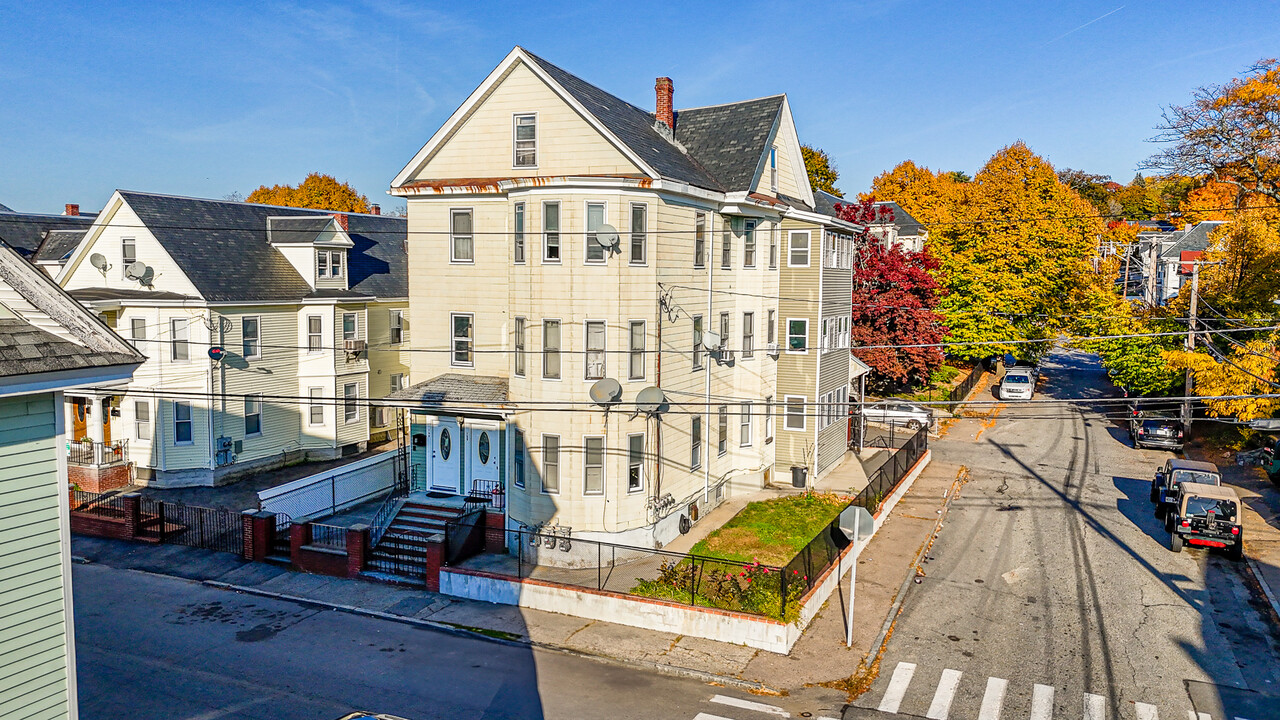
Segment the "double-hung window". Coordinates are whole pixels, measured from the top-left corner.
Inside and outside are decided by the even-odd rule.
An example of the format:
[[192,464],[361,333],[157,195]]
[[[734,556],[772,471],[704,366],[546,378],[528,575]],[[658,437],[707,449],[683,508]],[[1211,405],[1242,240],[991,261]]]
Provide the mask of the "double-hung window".
[[702,416],[692,416],[691,431],[691,446],[690,469],[696,469],[701,466],[702,456]]
[[128,273],[128,267],[137,261],[136,248],[136,238],[126,237],[121,239],[121,246],[122,256],[121,267],[122,277],[129,279]]
[[741,404],[740,425],[740,447],[748,447],[752,445],[752,414],[753,406],[751,402],[744,402]]
[[634,204],[630,205],[631,213],[630,252],[630,263],[634,265],[642,265],[646,263],[647,253],[647,206],[643,204]]
[[146,340],[146,320],[143,318],[131,318],[131,342],[135,348],[141,350]]
[[769,154],[770,170],[770,188],[772,192],[777,193],[778,187],[777,146],[772,146]]
[[537,167],[537,114],[522,114],[514,116],[513,140],[514,152],[513,167]]
[[726,312],[721,312],[719,320],[719,334],[721,347],[728,347],[730,335],[730,313]]
[[450,234],[451,262],[460,263],[474,263],[474,249],[473,218],[472,211],[468,209],[451,210],[450,217]]
[[561,375],[561,320],[544,320],[543,325],[543,377],[549,379],[559,379]]
[[806,424],[806,419],[805,415],[806,409],[806,398],[803,396],[787,396],[784,398],[785,410],[785,418],[784,427],[788,430],[805,430]]
[[704,268],[707,254],[707,214],[699,212],[695,216],[694,245],[694,268]]
[[309,353],[317,353],[322,351],[323,347],[322,316],[307,316],[307,348]]
[[514,374],[523,377],[526,373],[526,319],[522,317],[516,317],[514,321]]
[[192,409],[190,402],[173,401],[172,410],[174,429],[174,444],[189,444],[193,442],[193,432]]
[[767,311],[767,336],[766,343],[770,345],[776,343],[776,311],[771,309]]
[[185,361],[189,359],[189,320],[184,318],[170,320],[171,354],[171,360],[176,361]]
[[787,324],[787,352],[803,353],[808,351],[807,343],[808,339],[808,319],[788,319]]
[[768,267],[771,271],[778,268],[778,245],[779,225],[776,221],[770,224],[769,239],[769,248]]
[[602,379],[605,375],[606,325],[604,321],[586,321],[585,326],[585,380],[595,380]]
[[722,405],[718,407],[717,420],[717,455],[722,456],[728,452],[728,405]]
[[135,431],[134,436],[136,440],[148,442],[152,441],[151,420],[151,407],[149,401],[143,400],[136,400],[134,405]]
[[742,339],[741,356],[744,358],[751,358],[754,354],[754,312],[744,312],[742,320]]
[[702,369],[703,365],[703,317],[700,315],[694,315],[692,319],[692,338],[693,342],[692,359],[692,366],[694,370]]
[[513,481],[516,487],[524,488],[526,484],[525,479],[525,443],[523,433],[518,430],[514,430],[513,439]]
[[774,435],[774,400],[773,396],[769,396],[765,399],[764,418],[764,426],[765,442],[771,441]]
[[457,366],[470,366],[474,365],[473,352],[474,341],[473,332],[474,315],[468,313],[452,313],[451,318],[452,352],[451,364]]
[[322,249],[317,251],[317,278],[334,277],[341,277],[343,264],[343,252],[337,250],[331,251]]
[[313,426],[323,425],[325,421],[324,417],[323,388],[317,387],[308,388],[309,404],[309,424]]
[[327,250],[319,250],[317,253],[317,278],[323,278],[328,276],[329,254]]
[[586,203],[585,260],[589,263],[606,263],[606,249],[598,242],[598,232],[605,223],[606,207],[605,203]]
[[583,438],[584,462],[584,482],[583,491],[584,495],[603,495],[605,478],[604,455],[604,438],[600,436],[589,436]]
[[628,335],[629,339],[628,356],[628,380],[643,380],[645,376],[645,321],[630,321]]
[[343,273],[343,262],[344,252],[335,250],[330,252],[330,277],[341,277]]
[[730,218],[722,217],[723,225],[721,249],[721,269],[731,269],[732,263],[732,241],[734,230],[734,221]]
[[513,259],[516,264],[524,264],[526,260],[525,231],[525,203],[521,202],[514,205],[513,233]]
[[344,413],[344,422],[353,422],[359,420],[359,415],[358,392],[359,388],[358,383],[346,383],[343,387]]
[[344,313],[342,316],[342,336],[344,341],[349,340],[354,340],[358,338],[358,328],[357,315],[354,313]]
[[809,259],[810,241],[810,231],[791,231],[789,234],[789,267],[808,267],[810,263]]
[[743,241],[744,259],[744,267],[753,269],[756,265],[756,241],[755,232],[758,224],[757,220],[751,219],[745,221],[744,226]]
[[543,435],[542,470],[542,492],[550,494],[555,494],[559,492],[560,486],[560,437],[556,435]]
[[404,311],[400,309],[392,309],[389,312],[390,343],[395,344],[400,344],[404,342]]
[[543,204],[543,243],[544,247],[543,262],[554,263],[561,262],[560,211],[560,206],[558,202],[548,202]]
[[242,320],[242,355],[246,358],[257,358],[261,356],[260,326],[260,318],[256,317],[244,317]]
[[246,436],[255,436],[262,434],[262,401],[260,395],[247,395],[244,399],[244,431]]
[[640,492],[643,488],[645,434],[633,434],[628,436],[628,467],[627,492]]

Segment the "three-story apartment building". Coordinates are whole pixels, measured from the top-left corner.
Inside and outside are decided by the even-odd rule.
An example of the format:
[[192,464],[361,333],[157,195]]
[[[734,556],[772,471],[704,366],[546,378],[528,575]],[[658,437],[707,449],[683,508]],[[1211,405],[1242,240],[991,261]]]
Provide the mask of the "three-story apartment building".
[[[820,476],[845,460],[850,379],[849,328],[853,226],[838,219],[831,203],[818,203],[809,185],[786,95],[674,111],[672,80],[657,79],[655,112],[644,111],[517,47],[508,55],[394,179],[391,192],[409,202],[410,317],[416,332],[409,389],[393,396],[412,408],[413,455],[424,487],[453,494],[505,489],[510,527],[556,524],[582,534],[647,545],[663,545],[728,493],[789,479],[792,466]],[[662,392],[655,413],[636,405],[646,387]]]

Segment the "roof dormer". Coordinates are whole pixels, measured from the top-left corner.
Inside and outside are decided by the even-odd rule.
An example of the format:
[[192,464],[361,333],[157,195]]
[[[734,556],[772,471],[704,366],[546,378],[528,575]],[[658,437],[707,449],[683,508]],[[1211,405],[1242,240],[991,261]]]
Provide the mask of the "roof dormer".
[[347,254],[354,244],[347,232],[347,214],[336,213],[331,215],[275,216],[267,217],[267,237],[270,244],[289,260],[301,276],[317,289],[349,289],[349,266]]

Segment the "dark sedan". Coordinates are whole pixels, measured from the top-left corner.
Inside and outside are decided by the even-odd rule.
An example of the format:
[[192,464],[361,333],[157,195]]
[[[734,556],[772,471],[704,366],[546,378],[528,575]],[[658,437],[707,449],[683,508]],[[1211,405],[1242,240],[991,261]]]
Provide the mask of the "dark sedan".
[[1175,418],[1155,417],[1134,417],[1130,423],[1130,435],[1135,448],[1154,448],[1178,451],[1182,449],[1184,440],[1184,429],[1181,421]]

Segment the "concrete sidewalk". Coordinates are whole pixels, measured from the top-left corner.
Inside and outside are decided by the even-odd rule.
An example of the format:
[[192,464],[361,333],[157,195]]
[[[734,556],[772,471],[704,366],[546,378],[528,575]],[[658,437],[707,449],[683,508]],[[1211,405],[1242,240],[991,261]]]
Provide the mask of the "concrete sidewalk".
[[1274,620],[1280,624],[1280,487],[1270,481],[1263,470],[1257,467],[1242,467],[1231,464],[1234,453],[1206,455],[1202,448],[1194,448],[1186,456],[1217,463],[1223,474],[1224,482],[1235,489],[1241,498],[1245,553],[1248,565],[1275,613]]

